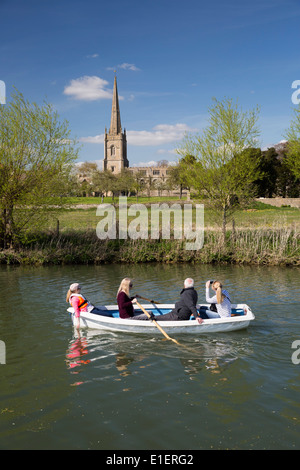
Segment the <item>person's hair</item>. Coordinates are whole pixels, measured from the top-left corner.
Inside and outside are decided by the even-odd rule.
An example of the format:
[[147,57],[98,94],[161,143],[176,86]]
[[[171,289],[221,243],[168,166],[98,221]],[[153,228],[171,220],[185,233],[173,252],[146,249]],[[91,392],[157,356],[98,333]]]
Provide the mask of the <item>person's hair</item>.
[[220,304],[224,301],[225,297],[223,293],[222,292],[222,287],[223,287],[220,281],[214,281],[212,285],[216,290],[216,293],[217,303]]
[[71,294],[75,292],[75,290],[81,289],[81,287],[78,283],[74,283],[73,285],[72,283],[67,293],[66,300],[66,301],[68,304]]
[[191,278],[187,278],[186,280],[185,278],[184,285],[186,287],[193,287],[194,285],[194,280]]
[[126,293],[127,296],[129,296],[129,291],[132,286],[132,282],[130,278],[124,278],[121,282],[117,293],[117,297],[119,293],[122,292]]
[[71,292],[70,288],[67,293],[66,300],[67,304],[68,303],[72,292]]

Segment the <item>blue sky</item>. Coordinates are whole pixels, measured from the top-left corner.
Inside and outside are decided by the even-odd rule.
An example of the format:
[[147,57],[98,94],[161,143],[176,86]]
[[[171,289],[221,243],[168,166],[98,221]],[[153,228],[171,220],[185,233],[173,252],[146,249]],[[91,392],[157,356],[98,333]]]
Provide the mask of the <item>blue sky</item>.
[[15,86],[29,100],[41,103],[45,100],[52,103],[62,119],[67,119],[73,135],[81,142],[80,161],[97,161],[103,159],[103,137],[105,126],[109,129],[114,69],[117,75],[122,127],[126,127],[130,165],[145,165],[163,159],[173,161],[177,159],[174,150],[186,131],[199,132],[207,125],[207,109],[212,103],[213,96],[219,99],[226,97],[237,99],[245,111],[260,105],[261,147],[269,146],[283,139],[284,131],[289,125],[295,106],[291,101],[293,81],[300,80],[300,2],[295,0],[231,0],[225,1],[179,0],[71,0],[0,0],[0,79],[6,83],[7,102]]

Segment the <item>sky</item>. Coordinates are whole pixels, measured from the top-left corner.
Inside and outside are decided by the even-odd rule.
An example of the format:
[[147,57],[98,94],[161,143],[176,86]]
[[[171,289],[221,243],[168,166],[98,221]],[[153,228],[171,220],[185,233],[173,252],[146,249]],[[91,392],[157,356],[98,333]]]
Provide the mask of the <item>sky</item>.
[[145,166],[161,160],[172,162],[179,160],[175,150],[186,132],[199,133],[208,125],[208,109],[212,104],[212,99],[233,98],[245,112],[260,105],[260,148],[269,147],[284,139],[284,134],[291,121],[296,104],[292,102],[293,83],[300,79],[300,0],[209,0],[50,0],[0,0],[0,78],[6,86],[6,104],[10,101],[15,88],[29,100],[41,104],[46,101],[52,104],[62,120],[68,120],[72,134],[80,143],[79,161],[101,162],[104,156],[104,130],[110,126],[113,84],[115,73],[117,77],[122,127],[126,129],[129,166]]

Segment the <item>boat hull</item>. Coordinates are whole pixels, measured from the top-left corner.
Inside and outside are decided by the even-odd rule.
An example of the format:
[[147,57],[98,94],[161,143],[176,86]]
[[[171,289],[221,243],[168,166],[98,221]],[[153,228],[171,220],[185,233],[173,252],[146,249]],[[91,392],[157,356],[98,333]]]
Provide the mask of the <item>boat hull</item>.
[[[255,317],[250,308],[245,304],[236,304],[232,306],[234,311],[241,314],[225,318],[209,319],[203,320],[203,324],[199,324],[197,320],[193,319],[182,321],[166,321],[158,322],[167,334],[171,336],[178,334],[192,334],[197,335],[205,333],[226,332],[240,330],[248,327],[250,323]],[[85,312],[81,312],[80,321],[80,328],[85,328],[98,329],[116,332],[127,333],[150,334],[161,334],[154,322],[146,320],[120,319],[118,316],[118,305],[110,305],[100,308],[113,315],[112,317]],[[167,313],[173,309],[175,304],[162,304],[158,305],[148,304],[142,305],[146,310],[150,310],[156,315]],[[74,312],[71,307],[68,310],[71,316],[74,325]],[[143,313],[138,307],[134,306],[136,313]],[[201,307],[198,304],[197,308]]]

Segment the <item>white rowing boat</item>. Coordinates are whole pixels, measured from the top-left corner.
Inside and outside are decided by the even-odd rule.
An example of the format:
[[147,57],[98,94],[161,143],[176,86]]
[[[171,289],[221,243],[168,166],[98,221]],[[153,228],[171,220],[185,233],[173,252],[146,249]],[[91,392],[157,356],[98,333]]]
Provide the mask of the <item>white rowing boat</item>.
[[[190,320],[182,321],[166,321],[158,322],[163,328],[168,335],[180,334],[184,333],[189,334],[196,334],[235,331],[246,328],[255,317],[248,305],[244,304],[232,304],[232,317],[212,319],[205,319],[201,325],[192,316]],[[81,312],[80,319],[80,328],[86,328],[106,330],[117,332],[130,333],[160,334],[154,322],[146,320],[123,319],[119,318],[118,305],[109,305],[99,308],[112,316],[107,316],[85,312]],[[151,310],[155,316],[170,312],[174,308],[174,304],[143,304],[143,308],[147,310]],[[74,325],[74,310],[71,306],[68,310]],[[143,313],[140,308],[134,305],[135,313]],[[201,305],[197,305],[197,309],[199,309]]]

